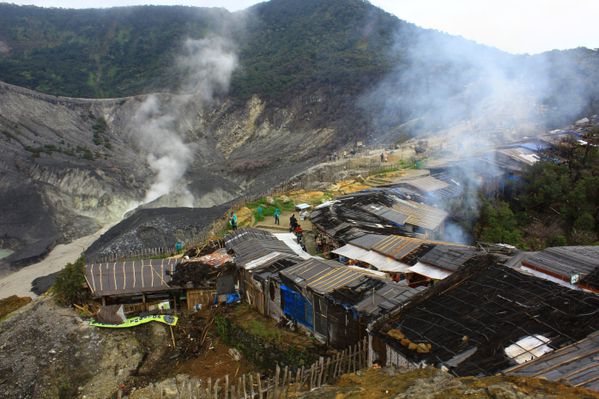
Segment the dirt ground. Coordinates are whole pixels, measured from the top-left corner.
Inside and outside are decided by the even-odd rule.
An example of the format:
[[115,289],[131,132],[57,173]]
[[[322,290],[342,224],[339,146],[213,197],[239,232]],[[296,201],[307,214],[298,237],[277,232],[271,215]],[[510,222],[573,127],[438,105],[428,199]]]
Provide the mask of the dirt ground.
[[287,346],[292,346],[302,348],[313,348],[316,342],[308,336],[300,332],[293,332],[289,330],[277,327],[277,323],[274,319],[266,317],[253,310],[246,304],[238,304],[230,313],[236,324],[258,336],[263,335],[264,338],[273,338],[277,341]]
[[179,364],[174,369],[174,374],[186,374],[190,376],[205,380],[212,377],[212,381],[223,377],[228,374],[232,378],[248,372],[256,371],[251,363],[242,357],[238,361],[229,353],[230,347],[221,342],[219,338],[208,338],[206,346],[200,354]]

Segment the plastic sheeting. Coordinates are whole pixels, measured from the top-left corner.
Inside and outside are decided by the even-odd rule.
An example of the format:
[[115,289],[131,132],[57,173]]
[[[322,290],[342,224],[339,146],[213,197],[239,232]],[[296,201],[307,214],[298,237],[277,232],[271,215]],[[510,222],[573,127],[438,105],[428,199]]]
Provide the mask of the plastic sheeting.
[[283,311],[286,316],[296,321],[313,330],[313,311],[312,304],[308,301],[299,293],[284,285],[280,285],[283,305]]
[[432,266],[428,265],[418,262],[413,266],[408,269],[408,271],[425,276],[429,278],[437,280],[441,280],[447,277],[452,274],[452,272]]

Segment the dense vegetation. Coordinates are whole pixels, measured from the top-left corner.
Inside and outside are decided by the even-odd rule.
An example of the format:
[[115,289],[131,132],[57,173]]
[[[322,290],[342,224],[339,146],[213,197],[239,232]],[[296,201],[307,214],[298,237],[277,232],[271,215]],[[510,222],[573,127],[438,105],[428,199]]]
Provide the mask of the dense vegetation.
[[238,45],[242,67],[236,75],[233,84],[233,92],[241,98],[257,93],[272,97],[307,87],[334,86],[345,89],[360,89],[389,69],[388,50],[393,42],[393,36],[401,22],[396,18],[359,0],[302,1],[274,0],[253,7],[242,13],[230,13],[223,9],[154,6],[77,10],[53,9],[0,4],[0,80],[52,94],[83,97],[101,97],[122,96],[175,87],[179,82],[174,60],[186,38],[201,38],[213,34],[230,36]]
[[542,160],[534,164],[514,186],[498,199],[484,204],[476,233],[479,241],[502,242],[536,250],[549,246],[598,244],[599,236],[599,128],[596,127],[584,135],[582,141],[564,141],[560,145],[545,152]]
[[[177,56],[181,54],[185,38],[199,39],[212,35],[226,36],[235,43],[239,57],[239,68],[235,71],[230,90],[231,99],[241,103],[255,93],[275,107],[299,101],[305,108],[318,103],[318,114],[310,116],[316,125],[350,117],[353,130],[387,129],[423,115],[434,126],[447,122],[445,108],[448,102],[457,107],[479,102],[487,90],[484,64],[490,60],[508,76],[517,76],[524,82],[535,82],[538,74],[549,74],[551,91],[536,94],[551,111],[547,115],[554,119],[562,112],[567,118],[599,107],[599,53],[585,49],[551,52],[538,56],[515,56],[456,37],[415,27],[361,0],[272,0],[232,14],[224,9],[208,8],[152,6],[76,10],[56,9],[0,4],[0,80],[46,93],[79,97],[112,97],[171,90],[180,85],[183,71],[175,67]],[[356,106],[367,114],[377,114],[368,126],[357,119]],[[103,138],[100,125],[93,139],[100,145],[111,147]],[[470,108],[454,114],[469,117]],[[563,118],[557,123],[569,123]]]

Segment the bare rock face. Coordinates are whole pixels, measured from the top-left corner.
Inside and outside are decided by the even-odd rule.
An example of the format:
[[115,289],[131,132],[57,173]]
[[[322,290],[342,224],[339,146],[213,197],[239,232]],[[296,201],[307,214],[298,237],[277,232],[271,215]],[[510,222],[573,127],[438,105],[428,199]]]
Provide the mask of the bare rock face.
[[[53,246],[93,232],[103,226],[117,222],[129,211],[147,200],[146,194],[168,165],[164,166],[159,162],[150,167],[149,161],[154,155],[147,145],[146,127],[136,116],[150,96],[140,96],[115,99],[79,99],[50,96],[0,82],[0,145],[3,150],[0,159],[0,248],[14,251],[9,257],[0,260],[0,274],[34,262],[44,256]],[[156,94],[161,112],[165,112],[174,137],[190,149],[190,159],[182,175],[169,193],[142,206],[146,208],[190,206],[206,208],[226,203],[246,193],[259,193],[301,171],[341,141],[335,123],[317,119],[327,99],[307,103],[300,98],[284,107],[275,107],[254,96],[243,105],[224,99],[205,105],[200,98],[188,97],[181,101],[182,95]],[[167,147],[175,144],[165,137],[158,145]],[[177,108],[176,117],[167,113]],[[177,161],[176,152],[170,157]],[[161,114],[152,117],[161,118],[166,116]]]
[[[109,398],[140,364],[144,356],[144,345],[138,340],[138,336],[128,331],[109,331],[91,327],[71,309],[58,307],[50,298],[33,303],[0,324],[0,349],[2,353],[0,360],[0,398],[45,398],[66,397]],[[166,345],[168,338],[164,329],[159,326],[148,326],[147,329],[156,329],[156,333],[152,332],[152,341],[159,345]]]

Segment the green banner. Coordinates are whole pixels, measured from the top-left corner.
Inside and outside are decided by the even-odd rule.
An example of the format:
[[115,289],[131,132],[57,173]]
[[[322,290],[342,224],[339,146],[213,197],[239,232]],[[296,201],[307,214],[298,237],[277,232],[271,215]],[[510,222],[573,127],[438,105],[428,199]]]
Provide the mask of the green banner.
[[177,324],[178,318],[177,316],[167,315],[151,315],[147,316],[144,316],[126,319],[126,321],[121,324],[117,324],[103,323],[92,320],[88,323],[92,326],[107,328],[127,328],[136,326],[150,322],[154,321],[163,323],[171,326],[175,326]]

